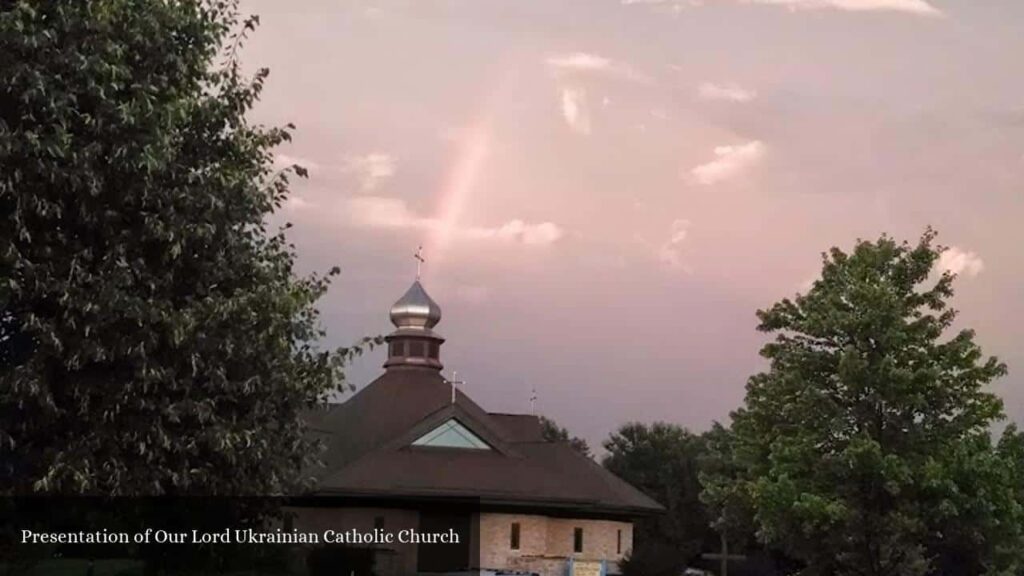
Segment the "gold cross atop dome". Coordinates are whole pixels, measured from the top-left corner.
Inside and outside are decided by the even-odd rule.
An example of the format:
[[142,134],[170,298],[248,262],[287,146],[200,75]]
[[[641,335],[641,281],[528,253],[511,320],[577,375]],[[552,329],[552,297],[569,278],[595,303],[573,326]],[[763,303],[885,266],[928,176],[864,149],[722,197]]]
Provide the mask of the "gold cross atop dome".
[[423,248],[421,244],[413,256],[417,261],[416,280],[419,280],[421,276],[421,267],[425,260],[422,254]]

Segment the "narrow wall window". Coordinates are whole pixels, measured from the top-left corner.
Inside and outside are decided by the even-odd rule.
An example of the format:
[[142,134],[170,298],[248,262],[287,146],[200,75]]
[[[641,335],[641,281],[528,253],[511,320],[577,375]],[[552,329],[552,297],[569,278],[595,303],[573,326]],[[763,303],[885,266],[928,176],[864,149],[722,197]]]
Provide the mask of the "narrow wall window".
[[511,523],[510,540],[510,548],[513,550],[520,550],[520,524],[516,522]]
[[385,520],[384,516],[376,516],[374,519],[374,528],[379,530],[383,530],[385,524]]
[[616,553],[621,555],[622,551],[622,530],[618,528],[617,532],[617,536]]
[[574,530],[574,552],[579,553],[583,552],[583,528],[577,526]]

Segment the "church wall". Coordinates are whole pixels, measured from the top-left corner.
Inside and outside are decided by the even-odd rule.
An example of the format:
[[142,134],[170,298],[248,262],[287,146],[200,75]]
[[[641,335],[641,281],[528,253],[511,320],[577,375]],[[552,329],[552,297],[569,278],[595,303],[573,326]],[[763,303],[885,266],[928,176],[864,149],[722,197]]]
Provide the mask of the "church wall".
[[[483,513],[480,520],[481,544],[480,554],[481,568],[499,568],[510,567],[510,559],[522,556],[538,556],[545,555],[547,551],[547,516]],[[515,522],[520,523],[520,550],[512,550],[510,546],[511,525]]]
[[[480,519],[481,547],[480,552],[481,568],[509,568],[533,571],[545,576],[563,576],[566,558],[573,557],[583,560],[608,560],[610,573],[618,572],[616,564],[631,550],[633,538],[632,524],[628,522],[555,518],[536,515],[482,513]],[[520,546],[518,550],[511,549],[510,535],[512,522],[520,523]],[[579,553],[574,552],[574,530],[577,526],[583,529],[583,551]],[[621,530],[621,549],[617,544]]]
[[[571,556],[583,559],[592,559],[621,560],[632,547],[632,523],[602,520],[586,520],[551,518],[548,523],[547,538],[547,553],[566,557]],[[574,530],[578,527],[583,528],[583,551],[579,553],[574,552]],[[621,552],[618,544],[618,530],[621,530]]]
[[[347,531],[353,528],[362,533],[373,531],[378,518],[383,518],[384,528],[387,532],[396,532],[407,529],[417,529],[419,525],[419,513],[414,510],[387,508],[368,508],[347,507],[343,508],[294,508],[290,510],[297,514],[292,525],[299,530],[321,533],[326,530]],[[379,546],[389,551],[377,555],[376,572],[381,576],[399,576],[417,573],[417,545],[396,543]]]

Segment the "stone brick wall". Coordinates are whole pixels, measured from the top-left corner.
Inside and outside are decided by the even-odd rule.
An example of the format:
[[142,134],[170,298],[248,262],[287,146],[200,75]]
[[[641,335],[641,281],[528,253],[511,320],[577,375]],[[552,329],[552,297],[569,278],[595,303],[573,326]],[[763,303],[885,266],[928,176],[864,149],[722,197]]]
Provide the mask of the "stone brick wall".
[[[588,560],[607,560],[610,572],[617,572],[617,563],[631,550],[633,538],[632,524],[628,522],[555,518],[536,515],[482,513],[480,517],[480,559],[482,568],[513,568],[533,571],[545,576],[563,576],[565,560],[572,557]],[[510,544],[511,526],[514,521],[520,523],[520,548],[512,551]],[[578,527],[583,529],[583,550],[579,553],[574,552],[574,530]]]
[[[618,561],[622,559],[632,546],[632,523],[602,520],[584,520],[552,518],[548,520],[547,539],[547,554],[563,557],[573,556],[581,559]],[[574,552],[574,530],[578,527],[583,529],[583,548],[581,553]],[[621,530],[621,546],[618,544]]]
[[[633,528],[631,523],[618,521],[562,518],[523,514],[485,513],[479,514],[479,522],[472,522],[471,549],[474,555],[479,547],[480,568],[506,568],[531,571],[544,576],[565,576],[566,560],[570,557],[586,560],[606,560],[611,573],[618,573],[617,564],[632,548]],[[377,508],[299,508],[293,525],[296,529],[321,533],[326,529],[345,530],[354,528],[362,532],[372,532],[376,517],[383,517],[385,529],[389,532],[419,528],[419,513],[413,510]],[[378,556],[377,572],[382,576],[415,575],[417,566],[417,545],[396,543],[388,546],[389,553]],[[511,528],[513,521],[520,524],[519,550],[511,550]],[[583,550],[579,553],[574,552],[574,529],[578,527],[583,529]]]
[[[412,510],[381,508],[295,508],[289,509],[297,514],[292,524],[298,530],[321,533],[326,530],[346,531],[353,529],[363,532],[371,532],[375,526],[376,519],[381,516],[384,520],[384,529],[389,532],[398,532],[405,529],[417,529],[419,524],[419,512]],[[377,573],[381,576],[401,576],[416,573],[417,563],[417,545],[396,543],[382,546],[391,552],[377,556]]]

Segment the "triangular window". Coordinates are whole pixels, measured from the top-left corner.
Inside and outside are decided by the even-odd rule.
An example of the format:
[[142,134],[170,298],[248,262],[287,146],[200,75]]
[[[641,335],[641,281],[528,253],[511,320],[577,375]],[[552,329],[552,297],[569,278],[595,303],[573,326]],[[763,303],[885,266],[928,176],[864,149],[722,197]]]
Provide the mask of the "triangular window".
[[415,446],[425,446],[490,450],[491,448],[487,443],[455,419],[450,419],[419,438],[412,443]]

